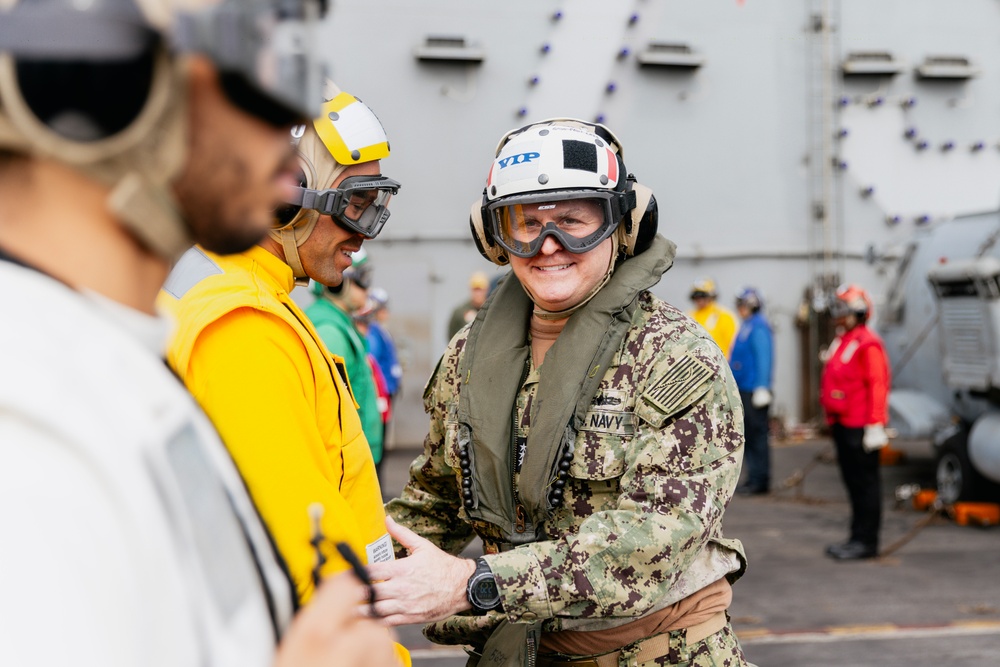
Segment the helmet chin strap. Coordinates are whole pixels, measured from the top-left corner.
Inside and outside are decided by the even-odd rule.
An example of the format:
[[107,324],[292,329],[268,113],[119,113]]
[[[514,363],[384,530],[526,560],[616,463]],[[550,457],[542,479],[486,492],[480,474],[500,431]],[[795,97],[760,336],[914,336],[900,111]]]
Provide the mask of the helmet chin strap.
[[[299,140],[296,149],[297,162],[306,176],[305,185],[310,188],[325,188],[334,182],[348,167],[335,160],[314,129],[309,128]],[[292,269],[296,285],[308,286],[309,278],[302,264],[298,250],[307,240],[317,225],[320,215],[317,210],[301,208],[292,220],[283,226],[269,230],[270,237],[281,244],[286,262]]]
[[195,241],[188,226],[174,203],[163,189],[143,178],[141,174],[133,172],[124,176],[112,189],[108,197],[107,206],[120,222],[139,242],[159,256],[174,263]]
[[535,296],[526,286],[522,285],[532,301],[535,305],[533,312],[533,316],[543,320],[552,321],[562,320],[567,318],[585,305],[596,296],[599,291],[609,282],[615,266],[616,252],[612,252],[611,255],[608,268],[602,280],[578,303],[560,311],[548,311],[540,307]]
[[312,215],[301,215],[287,225],[278,229],[269,230],[270,237],[281,244],[284,254],[285,261],[292,270],[296,285],[304,286],[308,284],[309,278],[302,264],[297,248],[306,242],[319,220],[319,214],[315,211],[302,210]]

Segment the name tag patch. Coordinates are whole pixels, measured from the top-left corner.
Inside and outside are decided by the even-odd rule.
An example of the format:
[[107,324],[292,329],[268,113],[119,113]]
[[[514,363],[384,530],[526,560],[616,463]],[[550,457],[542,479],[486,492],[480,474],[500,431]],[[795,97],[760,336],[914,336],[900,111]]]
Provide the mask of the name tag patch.
[[391,537],[385,533],[382,537],[366,546],[367,563],[374,563],[394,561],[394,556]]
[[634,415],[630,412],[606,410],[589,410],[586,414],[584,422],[580,430],[605,433],[611,433],[619,435],[634,435]]

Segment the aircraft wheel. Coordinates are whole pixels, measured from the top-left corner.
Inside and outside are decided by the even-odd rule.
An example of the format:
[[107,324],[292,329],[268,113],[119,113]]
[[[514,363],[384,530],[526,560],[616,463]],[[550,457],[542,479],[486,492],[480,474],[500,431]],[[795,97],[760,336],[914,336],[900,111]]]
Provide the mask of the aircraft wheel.
[[962,500],[974,500],[979,494],[982,486],[985,481],[973,467],[970,461],[967,449],[967,434],[963,432],[954,435],[942,444],[937,460],[936,471],[936,481],[938,497],[944,504],[950,504]]

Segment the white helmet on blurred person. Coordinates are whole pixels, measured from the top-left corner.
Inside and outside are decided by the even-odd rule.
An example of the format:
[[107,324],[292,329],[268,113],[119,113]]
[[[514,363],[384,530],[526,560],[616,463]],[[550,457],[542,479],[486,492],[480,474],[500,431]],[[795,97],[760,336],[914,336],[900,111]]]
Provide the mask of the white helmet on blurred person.
[[326,3],[321,0],[0,0],[0,151],[56,159],[111,187],[107,207],[139,241],[161,257],[173,259],[192,244],[191,233],[180,212],[171,185],[185,164],[188,148],[185,54],[201,54],[212,61],[218,72],[220,87],[233,105],[274,126],[290,125],[317,114],[322,92],[322,77],[312,34]]

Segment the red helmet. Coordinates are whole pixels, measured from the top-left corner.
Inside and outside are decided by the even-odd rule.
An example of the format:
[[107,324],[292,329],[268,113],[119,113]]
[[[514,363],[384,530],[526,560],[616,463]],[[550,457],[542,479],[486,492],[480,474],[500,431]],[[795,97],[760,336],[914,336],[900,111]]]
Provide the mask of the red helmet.
[[829,310],[834,317],[843,317],[850,313],[855,314],[859,319],[867,320],[873,310],[872,301],[868,293],[859,286],[852,284],[844,284],[837,288],[834,302]]

